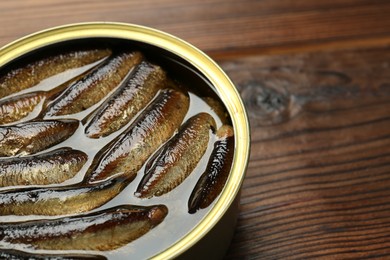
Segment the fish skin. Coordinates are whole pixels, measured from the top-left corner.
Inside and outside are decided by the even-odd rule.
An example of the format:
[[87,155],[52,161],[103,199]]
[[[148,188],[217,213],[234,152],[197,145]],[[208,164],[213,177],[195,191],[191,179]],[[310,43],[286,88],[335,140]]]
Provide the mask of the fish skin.
[[88,254],[51,254],[35,253],[31,253],[13,249],[9,249],[4,248],[0,249],[0,259],[15,260],[71,260],[104,260],[108,259],[105,256]]
[[45,79],[67,70],[77,68],[100,60],[107,57],[111,54],[111,50],[107,49],[94,49],[92,50],[88,50],[70,51],[60,54],[48,57],[28,64],[22,67],[5,72],[0,77],[0,98],[2,98],[25,89],[27,89],[36,85],[41,81]]
[[190,196],[188,203],[188,211],[191,215],[200,209],[208,207],[216,198],[221,192],[227,180],[232,164],[234,152],[234,131],[232,127],[228,125],[223,125],[217,132],[218,139],[214,145],[213,151],[209,159],[206,169],[197,182]]
[[139,52],[121,52],[113,55],[102,63],[89,73],[72,84],[52,101],[48,103],[44,113],[46,117],[72,114],[83,111],[88,108],[97,103],[108,95],[110,91],[117,87],[133,68],[136,65],[141,62],[143,55]]
[[[41,107],[37,114],[36,118],[34,120],[42,119],[44,115],[42,115],[42,111],[47,106],[48,100],[54,99],[58,95],[68,87],[72,83],[78,80],[88,73],[94,68],[85,71],[63,83],[47,91],[36,91],[18,95],[6,98],[0,100],[0,124],[6,124],[13,123],[22,119],[25,119],[32,112],[42,103]],[[97,65],[93,66],[96,67]]]
[[65,119],[61,120],[49,120],[25,122],[20,124],[5,126],[0,126],[0,157],[6,157],[20,155],[27,155],[42,151],[67,139],[76,131],[79,125],[79,121],[71,119]]
[[25,117],[33,111],[37,105],[45,99],[46,95],[45,91],[36,91],[38,92],[27,93],[22,95],[9,98],[8,99],[0,100],[0,125],[5,124],[11,123],[19,120]]
[[228,124],[229,122],[229,118],[228,113],[226,109],[221,101],[211,97],[203,97],[202,99],[208,104],[212,111],[216,112],[215,113],[218,117],[221,120],[222,124]]
[[152,163],[148,163],[145,169],[145,173],[135,193],[136,197],[147,198],[155,196],[160,196],[170,191],[183,182],[189,176],[203,156],[208,146],[210,135],[210,131],[216,129],[216,123],[212,116],[207,113],[199,113],[186,121],[175,136],[166,143],[156,154],[158,154]]
[[134,70],[128,78],[127,82],[124,84],[103,103],[93,115],[85,130],[86,135],[91,138],[97,138],[107,136],[123,127],[126,124],[154,98],[157,92],[165,86],[166,78],[166,73],[158,66],[150,63],[146,61],[142,61]]
[[52,219],[45,219],[20,222],[0,223],[0,240],[6,243],[15,244],[35,249],[60,250],[94,250],[105,251],[117,249],[145,234],[153,228],[162,222],[168,213],[168,209],[165,205],[143,206],[121,205],[116,207],[82,215]]
[[77,173],[87,161],[87,155],[83,152],[69,148],[60,148],[55,150],[41,154],[32,156],[7,158],[5,159],[0,159],[0,187],[16,186],[21,185],[43,185],[60,183],[75,176]]
[[91,166],[87,172],[85,182],[93,182],[102,180],[115,174],[123,172],[128,176],[136,175],[139,170],[152,153],[159,148],[159,146],[169,139],[180,126],[189,108],[189,99],[188,95],[178,91],[170,89],[166,89],[159,92],[157,96],[124,132],[101,150],[94,159]]
[[105,181],[92,184],[75,184],[66,186],[42,188],[21,188],[0,192],[0,215],[18,215],[22,216],[27,215],[44,215],[49,216],[73,214],[86,212],[95,209],[111,200],[123,190],[133,179],[120,177],[111,178]]

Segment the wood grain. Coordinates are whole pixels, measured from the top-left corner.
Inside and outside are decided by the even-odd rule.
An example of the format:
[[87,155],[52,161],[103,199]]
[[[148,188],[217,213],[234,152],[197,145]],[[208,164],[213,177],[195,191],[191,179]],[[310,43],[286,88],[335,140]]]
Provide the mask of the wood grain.
[[0,46],[25,35],[47,28],[64,24],[91,21],[114,21],[146,25],[171,33],[193,44],[215,58],[236,84],[246,105],[250,119],[252,135],[252,147],[249,167],[242,191],[241,208],[237,229],[225,259],[343,259],[390,258],[390,15],[390,2],[385,0],[332,0],[328,1],[292,0],[193,0],[189,1],[169,0],[128,1],[124,0],[69,1],[51,0],[0,1]]
[[252,136],[251,158],[242,193],[242,209],[237,230],[227,259],[270,259],[345,258],[378,257],[390,254],[390,75],[390,48],[384,47],[374,49],[346,50],[275,56],[257,56],[221,62],[222,66],[238,87],[246,105],[250,117]]
[[302,45],[320,45],[325,48],[324,43],[336,42],[341,43],[345,42],[349,44],[354,41],[362,41],[373,38],[384,39],[390,43],[390,20],[387,16],[390,12],[390,2],[383,0],[333,0],[329,1],[287,0],[243,0],[239,1],[229,0],[195,0],[191,1],[163,0],[158,1],[152,0],[138,1],[116,0],[107,1],[103,0],[89,1],[33,0],[21,0],[17,1],[1,1],[0,6],[0,46],[18,38],[37,31],[64,24],[70,23],[92,21],[114,21],[141,24],[159,29],[178,36],[212,55],[222,56],[227,53],[237,54],[242,53],[263,52],[286,47],[298,47]]

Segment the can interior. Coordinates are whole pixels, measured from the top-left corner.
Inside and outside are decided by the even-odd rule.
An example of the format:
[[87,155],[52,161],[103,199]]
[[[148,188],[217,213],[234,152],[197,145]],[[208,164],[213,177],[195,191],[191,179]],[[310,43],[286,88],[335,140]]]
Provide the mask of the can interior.
[[[125,39],[98,37],[96,38],[69,40],[52,44],[48,46],[41,47],[29,53],[23,55],[3,66],[0,70],[0,75],[4,71],[18,67],[41,57],[46,57],[56,53],[74,49],[91,48],[99,47],[100,48],[126,48],[130,46],[136,50],[142,51],[148,60],[160,65],[167,71],[168,75],[182,83],[198,96],[209,96],[222,102],[217,93],[216,89],[206,77],[196,68],[184,59],[161,48],[148,44],[136,41]],[[187,218],[193,218],[194,223],[192,228],[187,228],[186,232],[182,233],[172,240],[166,237],[175,232],[171,230],[166,230],[163,234],[163,241],[156,231],[152,230],[149,235],[140,238],[132,242],[128,246],[103,254],[110,259],[124,259],[130,255],[135,258],[150,258],[174,244],[184,236],[204,218],[216,201],[201,214],[195,216],[191,216],[187,213]],[[159,198],[154,201],[153,200],[148,204],[154,204],[159,203]],[[167,227],[163,225],[157,229],[163,229]],[[144,248],[143,252],[139,252],[139,248]],[[181,222],[183,220],[179,220],[176,224]],[[147,243],[147,245],[142,245],[142,243]],[[109,201],[107,208],[111,203]],[[152,237],[151,241],[148,237]]]

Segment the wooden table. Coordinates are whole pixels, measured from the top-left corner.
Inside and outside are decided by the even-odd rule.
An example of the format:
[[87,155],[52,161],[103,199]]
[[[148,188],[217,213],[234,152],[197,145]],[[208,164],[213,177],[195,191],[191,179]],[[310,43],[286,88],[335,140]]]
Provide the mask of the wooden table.
[[57,25],[87,21],[115,21],[142,24],[166,31],[192,43],[207,53],[219,63],[235,83],[246,105],[250,119],[252,135],[252,152],[247,175],[243,185],[240,214],[235,235],[226,258],[231,259],[375,258],[390,258],[390,2],[385,0],[340,0],[336,1],[286,0],[206,0],[190,1],[168,0],[154,1],[100,0],[96,1],[21,0],[0,2],[0,46],[27,34]]

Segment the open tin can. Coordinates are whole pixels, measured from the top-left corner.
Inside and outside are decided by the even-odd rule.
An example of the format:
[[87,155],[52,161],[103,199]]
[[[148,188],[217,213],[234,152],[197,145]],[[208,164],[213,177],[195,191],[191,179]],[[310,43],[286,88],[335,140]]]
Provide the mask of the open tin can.
[[[225,107],[234,130],[234,156],[228,179],[220,195],[204,212],[194,219],[193,226],[182,230],[180,235],[171,239],[167,238],[167,234],[174,233],[180,224],[181,220],[171,219],[143,237],[116,251],[101,253],[109,259],[122,259],[127,258],[138,259],[142,258],[163,259],[181,258],[186,259],[199,259],[204,257],[208,259],[216,259],[224,257],[233,235],[238,214],[240,191],[245,174],[249,157],[250,145],[250,136],[248,119],[241,99],[235,87],[220,67],[201,51],[189,44],[175,37],[157,30],[137,25],[105,22],[95,22],[69,25],[54,28],[36,33],[15,41],[0,49],[0,69],[24,60],[28,60],[37,53],[44,53],[52,50],[70,46],[108,46],[120,44],[128,44],[156,58],[160,65],[172,71],[177,70],[177,76],[190,83],[190,88],[198,85],[207,93],[211,93],[220,99]],[[140,253],[136,250],[143,247],[149,248],[144,253]],[[184,218],[190,219],[194,218],[184,211]],[[188,199],[188,194],[182,195]],[[47,251],[38,251],[39,254]],[[168,213],[167,220],[171,217]]]

